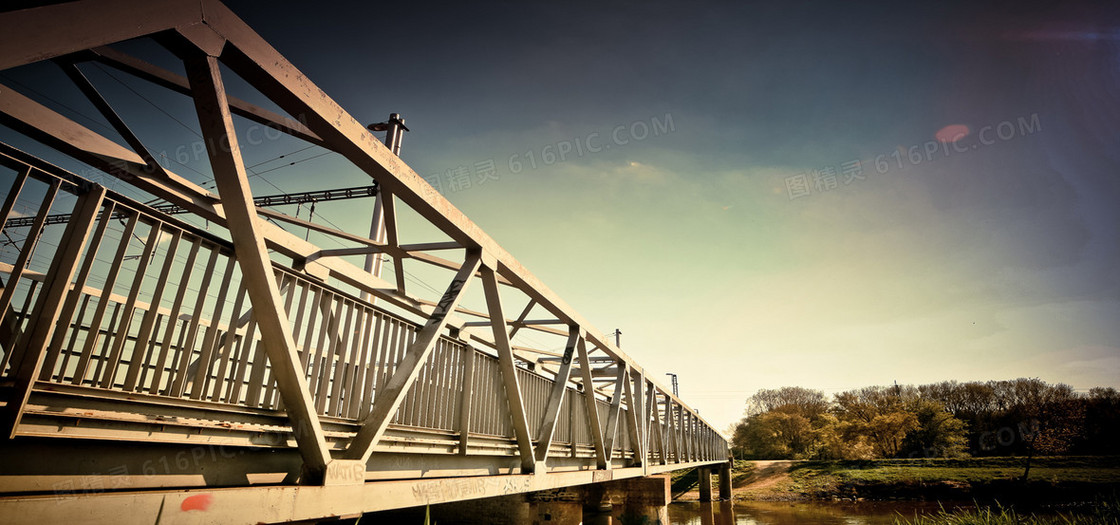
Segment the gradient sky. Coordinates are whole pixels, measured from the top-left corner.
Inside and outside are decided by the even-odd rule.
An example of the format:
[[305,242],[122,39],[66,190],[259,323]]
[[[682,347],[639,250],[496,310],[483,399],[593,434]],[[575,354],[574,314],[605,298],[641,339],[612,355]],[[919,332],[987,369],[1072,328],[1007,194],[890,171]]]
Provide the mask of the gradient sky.
[[[402,156],[418,173],[442,181],[444,195],[602,331],[622,330],[622,347],[652,374],[679,373],[682,397],[720,429],[740,418],[745,399],[757,389],[796,385],[832,392],[875,384],[1037,377],[1081,389],[1120,382],[1120,8],[1059,1],[1028,8],[1018,3],[931,2],[890,6],[785,2],[766,5],[642,2],[430,6],[333,2],[318,8],[236,0],[230,6],[356,118],[373,123],[399,111],[413,130],[405,136]],[[308,150],[256,169],[275,169],[254,180],[255,192],[291,191],[365,183],[337,157]],[[355,232],[367,228],[369,202],[322,207],[322,216]],[[497,179],[452,192],[447,173],[491,160]],[[545,146],[578,139],[603,149],[545,165]],[[170,151],[192,136],[154,115]],[[279,140],[264,144],[249,164],[290,152],[293,143]],[[970,131],[955,143],[930,142],[947,125]],[[192,116],[184,99],[166,101],[170,111]],[[835,169],[835,187],[813,187],[814,173],[826,181]],[[810,183],[808,195],[790,192],[801,176]],[[862,161],[859,178],[841,173],[853,161]],[[649,123],[650,135],[639,141],[629,135]],[[655,137],[653,119],[672,126]],[[610,138],[619,125],[627,144]]]

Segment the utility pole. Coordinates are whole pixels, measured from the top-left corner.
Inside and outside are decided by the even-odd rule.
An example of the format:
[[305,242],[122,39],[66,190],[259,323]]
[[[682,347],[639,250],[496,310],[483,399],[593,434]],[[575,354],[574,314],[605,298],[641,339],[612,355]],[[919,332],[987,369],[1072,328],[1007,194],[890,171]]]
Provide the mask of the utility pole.
[[[403,138],[403,132],[410,131],[405,125],[405,120],[397,113],[391,113],[388,120],[389,121],[367,125],[367,129],[378,132],[385,131],[386,135],[384,141],[387,148],[395,155],[400,156],[401,143]],[[384,204],[382,200],[386,197],[382,188],[376,196],[369,238],[379,243],[385,243],[386,231],[384,220]],[[364,270],[371,273],[376,277],[381,277],[384,253],[371,253],[366,256]],[[368,300],[372,303],[376,303],[376,298],[363,291],[363,298]]]
[[615,336],[615,344],[617,348],[621,347],[620,341],[621,333],[621,329],[617,329],[611,334]]
[[671,384],[674,397],[679,397],[678,388],[678,378],[677,374],[673,373],[666,373],[666,375],[671,376]]

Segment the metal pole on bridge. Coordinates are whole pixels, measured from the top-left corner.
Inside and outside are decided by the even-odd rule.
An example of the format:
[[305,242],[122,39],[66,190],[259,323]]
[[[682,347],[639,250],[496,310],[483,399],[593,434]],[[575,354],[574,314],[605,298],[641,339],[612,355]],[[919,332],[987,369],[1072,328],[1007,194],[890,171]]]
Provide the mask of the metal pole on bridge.
[[[405,120],[397,113],[391,113],[388,120],[389,121],[367,125],[367,129],[374,131],[386,131],[385,145],[393,154],[399,157],[404,131],[410,131],[405,125]],[[369,238],[380,243],[385,242],[386,232],[383,208],[383,192],[379,189],[375,201]],[[383,264],[383,253],[371,253],[366,256],[364,268],[365,272],[371,272],[376,278],[381,276]],[[363,292],[363,298],[376,303],[376,298],[367,293]]]

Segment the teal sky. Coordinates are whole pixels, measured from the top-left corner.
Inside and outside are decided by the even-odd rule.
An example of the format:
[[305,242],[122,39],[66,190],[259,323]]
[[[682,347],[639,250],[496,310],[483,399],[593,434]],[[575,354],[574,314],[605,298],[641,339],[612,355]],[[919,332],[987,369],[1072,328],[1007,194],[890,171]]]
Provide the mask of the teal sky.
[[[1120,182],[1120,10],[1099,3],[1053,2],[1039,7],[953,2],[895,7],[793,3],[767,5],[643,2],[371,7],[364,1],[315,8],[237,1],[230,6],[356,118],[373,123],[399,111],[413,130],[405,136],[402,156],[417,172],[438,182],[449,199],[603,332],[622,329],[622,347],[652,374],[679,373],[682,397],[720,429],[739,419],[745,399],[758,389],[797,384],[831,393],[864,385],[1035,377],[1076,387],[1120,386]],[[358,185],[368,180],[337,158],[312,149],[275,159],[302,147],[290,140],[266,140],[246,156],[262,175],[252,181],[257,194]],[[139,124],[169,155],[196,139],[183,127],[158,114]],[[321,206],[320,216],[359,234],[368,227],[369,201]],[[126,83],[193,127],[186,99],[160,95],[141,82]],[[205,161],[187,158],[181,174],[205,181]],[[472,180],[469,188],[452,187],[450,176],[461,166]],[[4,74],[16,79],[57,74],[31,69]],[[478,163],[494,164],[492,177],[480,176]],[[545,161],[565,146],[573,145],[563,160]],[[857,160],[862,173],[844,173]],[[137,116],[152,111],[136,101]]]

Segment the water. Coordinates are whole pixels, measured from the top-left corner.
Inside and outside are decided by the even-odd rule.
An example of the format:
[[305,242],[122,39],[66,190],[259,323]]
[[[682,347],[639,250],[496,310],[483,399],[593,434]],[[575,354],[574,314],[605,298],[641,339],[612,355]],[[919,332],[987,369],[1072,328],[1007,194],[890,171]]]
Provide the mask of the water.
[[[674,503],[669,506],[668,512],[671,524],[676,525],[863,525],[892,525],[898,517],[912,518],[917,514],[935,514],[942,508],[937,502],[866,502],[844,503],[814,502],[736,502],[705,503],[685,502]],[[947,504],[944,509],[949,510],[961,507]]]

